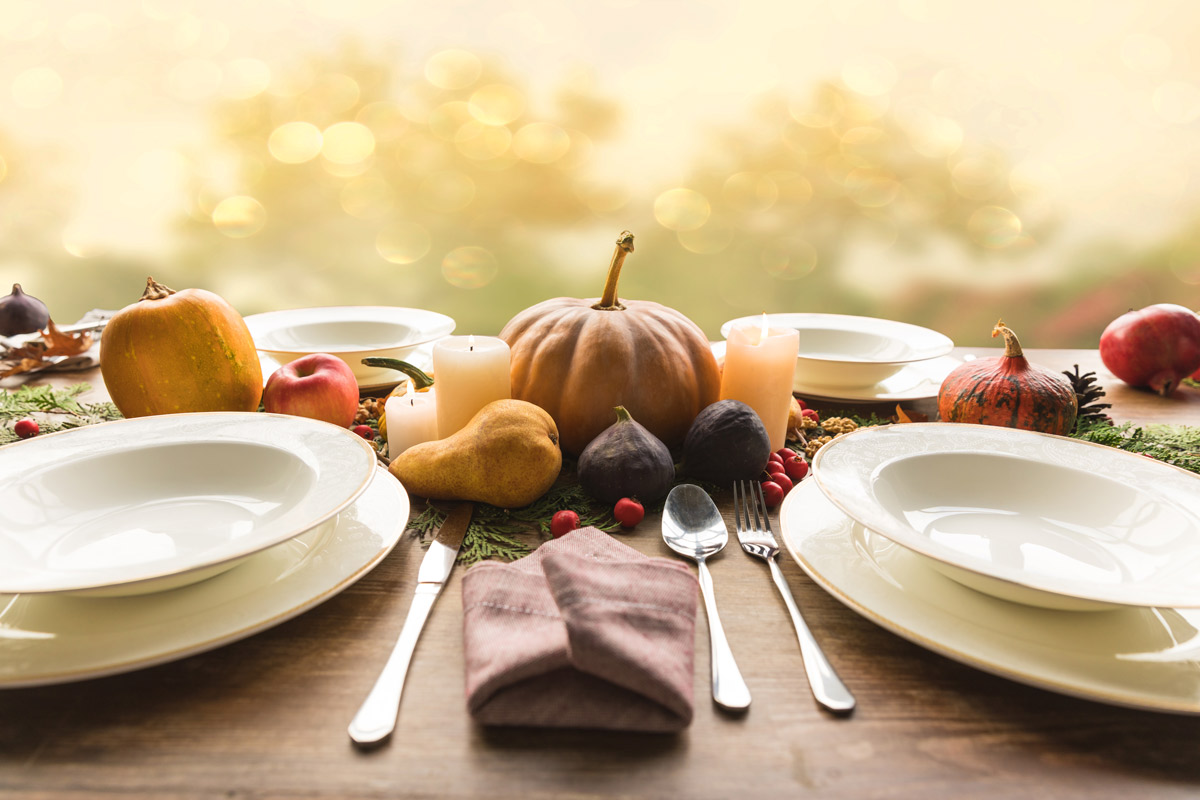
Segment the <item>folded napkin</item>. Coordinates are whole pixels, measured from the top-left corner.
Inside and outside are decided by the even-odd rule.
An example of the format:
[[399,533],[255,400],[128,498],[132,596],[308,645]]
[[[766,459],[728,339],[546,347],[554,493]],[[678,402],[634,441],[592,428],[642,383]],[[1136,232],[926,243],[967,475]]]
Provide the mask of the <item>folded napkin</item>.
[[464,630],[467,705],[472,716],[484,725],[521,725],[659,732],[676,732],[690,724],[693,714],[693,663],[697,584],[690,570],[680,562],[643,555],[595,528],[584,528],[540,546],[533,554],[510,564],[484,561],[468,569],[463,580]]

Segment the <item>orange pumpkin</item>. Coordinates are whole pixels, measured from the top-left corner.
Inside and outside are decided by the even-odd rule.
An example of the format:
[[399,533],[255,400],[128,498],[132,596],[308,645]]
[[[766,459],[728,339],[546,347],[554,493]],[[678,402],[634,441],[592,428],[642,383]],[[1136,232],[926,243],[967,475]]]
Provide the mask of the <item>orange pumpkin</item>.
[[601,299],[554,298],[530,307],[511,319],[499,335],[511,346],[512,397],[536,404],[550,413],[559,429],[562,451],[575,455],[613,422],[613,407],[621,406],[669,447],[680,446],[693,419],[702,409],[718,399],[720,375],[707,338],[698,326],[680,312],[652,301],[617,301],[617,285],[623,261],[633,250],[633,234],[624,231],[618,239]]
[[187,289],[176,292],[149,278],[142,299],[117,312],[104,329],[101,342],[101,370],[109,396],[124,416],[133,417],[180,412],[257,411],[263,390],[263,376],[255,345],[247,326],[238,312],[218,295],[201,289]]

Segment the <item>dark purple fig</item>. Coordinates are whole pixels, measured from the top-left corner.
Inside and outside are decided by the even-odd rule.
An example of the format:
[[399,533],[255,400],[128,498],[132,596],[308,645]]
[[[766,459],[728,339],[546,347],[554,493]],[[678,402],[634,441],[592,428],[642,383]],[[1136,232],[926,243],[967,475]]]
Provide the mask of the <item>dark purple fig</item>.
[[24,293],[19,284],[14,284],[10,296],[0,298],[0,335],[9,336],[37,332],[46,327],[51,319],[46,305],[36,298]]
[[585,447],[577,460],[577,476],[580,484],[588,494],[605,503],[614,503],[623,497],[635,497],[644,504],[653,504],[666,495],[674,481],[674,466],[672,457],[666,445],[647,429],[633,419],[624,407],[618,406],[615,410],[618,420],[602,432]]
[[736,481],[756,479],[766,466],[771,450],[769,438],[763,424],[755,411],[744,403],[734,400],[721,400],[702,409],[691,425],[684,441],[681,469],[683,474],[716,484],[724,488]]

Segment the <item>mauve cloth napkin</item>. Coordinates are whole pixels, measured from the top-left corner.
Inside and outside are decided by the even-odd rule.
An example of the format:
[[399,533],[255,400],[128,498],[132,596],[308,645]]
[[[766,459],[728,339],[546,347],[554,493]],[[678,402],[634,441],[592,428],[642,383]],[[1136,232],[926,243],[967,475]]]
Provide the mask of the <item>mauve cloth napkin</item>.
[[645,556],[595,528],[585,528],[541,545],[533,554],[510,564],[484,561],[471,567],[463,577],[464,637],[467,705],[472,716],[481,724],[564,727],[657,732],[677,732],[690,724],[693,714],[693,661],[698,582],[687,567],[680,562]]

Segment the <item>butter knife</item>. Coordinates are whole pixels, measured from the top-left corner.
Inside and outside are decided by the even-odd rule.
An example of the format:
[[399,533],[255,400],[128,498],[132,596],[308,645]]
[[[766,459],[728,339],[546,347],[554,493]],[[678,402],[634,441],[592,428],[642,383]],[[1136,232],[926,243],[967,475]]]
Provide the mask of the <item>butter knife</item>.
[[357,744],[368,746],[381,743],[394,731],[407,672],[419,637],[435,601],[449,577],[469,524],[473,510],[473,503],[460,503],[450,511],[422,560],[412,603],[395,647],[374,686],[348,728],[349,737]]

